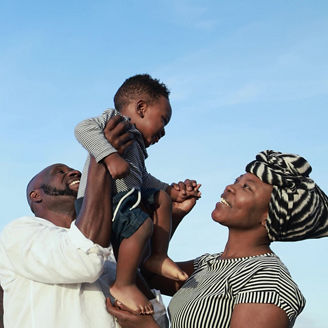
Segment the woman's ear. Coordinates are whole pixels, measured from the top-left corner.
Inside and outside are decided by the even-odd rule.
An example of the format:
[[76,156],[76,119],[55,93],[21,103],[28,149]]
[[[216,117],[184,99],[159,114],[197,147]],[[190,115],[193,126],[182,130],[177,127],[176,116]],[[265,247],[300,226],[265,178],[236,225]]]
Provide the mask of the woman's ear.
[[263,217],[260,224],[265,227],[266,225],[266,221],[268,217],[268,213],[266,213]]
[[143,100],[139,100],[140,101],[137,101],[136,108],[137,114],[140,116],[138,117],[144,118],[145,113],[147,109],[147,103]]

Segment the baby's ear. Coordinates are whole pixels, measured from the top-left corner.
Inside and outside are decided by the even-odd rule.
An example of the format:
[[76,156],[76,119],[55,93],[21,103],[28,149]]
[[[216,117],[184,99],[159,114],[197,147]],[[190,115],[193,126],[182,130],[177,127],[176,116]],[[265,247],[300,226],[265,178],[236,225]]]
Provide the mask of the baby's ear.
[[143,100],[139,100],[138,102],[137,100],[136,108],[137,114],[142,118],[143,118],[145,113],[147,109],[147,103]]

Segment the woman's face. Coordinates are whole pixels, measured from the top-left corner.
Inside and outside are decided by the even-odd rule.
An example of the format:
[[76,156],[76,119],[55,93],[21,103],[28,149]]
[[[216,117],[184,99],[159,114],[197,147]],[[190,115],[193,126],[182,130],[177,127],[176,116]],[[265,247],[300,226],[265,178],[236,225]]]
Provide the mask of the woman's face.
[[263,182],[256,176],[250,173],[245,173],[235,180],[233,184],[227,186],[221,196],[221,200],[217,203],[215,208],[212,213],[212,219],[217,222],[228,227],[240,229],[248,229],[259,225],[267,218],[268,208],[272,190],[272,186]]

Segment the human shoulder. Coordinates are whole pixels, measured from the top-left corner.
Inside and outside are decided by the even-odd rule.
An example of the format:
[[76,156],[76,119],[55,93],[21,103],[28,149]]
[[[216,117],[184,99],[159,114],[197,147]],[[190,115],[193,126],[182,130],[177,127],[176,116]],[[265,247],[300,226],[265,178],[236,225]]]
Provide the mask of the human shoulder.
[[12,221],[5,226],[1,232],[1,238],[3,242],[7,242],[14,239],[18,240],[23,236],[29,236],[32,232],[35,233],[40,230],[46,228],[50,229],[59,228],[51,222],[45,219],[37,217],[28,216],[24,216],[16,219]]
[[[271,284],[275,283],[278,287],[281,279],[288,277],[288,280],[292,280],[289,272],[287,268],[277,255],[274,253],[268,253],[261,255],[248,257],[240,259],[241,264],[235,266],[234,274],[237,276],[241,275],[245,277],[252,277],[252,279],[263,279]],[[267,277],[272,277],[272,279],[267,279]]]
[[245,286],[248,286],[250,281],[257,282],[259,286],[271,286],[271,290],[274,290],[280,293],[282,289],[286,288],[292,290],[298,290],[297,284],[293,280],[288,269],[276,254],[272,253],[268,253],[263,255],[245,258],[242,264],[235,267],[234,276],[238,277],[241,276],[245,277]]
[[[108,108],[98,117],[105,120],[105,122],[108,122],[109,119],[117,115],[123,117],[125,121],[130,121],[130,119],[126,116],[121,114],[118,110],[112,108]],[[133,133],[137,136],[141,136],[141,134],[139,130],[134,126],[136,125],[131,124],[129,131]]]
[[119,115],[123,117],[125,117],[119,113],[116,109],[112,108],[106,108],[101,115],[109,115],[114,116]]
[[92,126],[95,124],[102,126],[103,126],[113,117],[118,115],[123,117],[123,118],[127,120],[129,119],[122,115],[115,109],[111,108],[107,108],[100,114],[89,118],[80,122],[76,128],[76,132],[79,132],[82,128],[82,132],[86,125],[87,126]]
[[29,216],[25,216],[18,218],[10,222],[4,227],[3,232],[7,231],[8,230],[16,229],[20,227],[36,225],[52,226],[56,227],[53,223],[48,220],[42,218]]
[[279,279],[286,279],[287,276],[289,278],[288,279],[292,281],[292,279],[289,271],[287,267],[275,253],[270,253],[263,256],[254,257],[253,262],[257,264],[258,270],[267,270],[270,272],[275,273],[276,277]]
[[238,273],[235,274],[235,279],[233,279],[236,293],[236,304],[243,303],[269,303],[274,304],[284,310],[292,323],[297,316],[303,309],[305,305],[305,299],[298,287],[296,283],[292,278],[287,268],[276,254],[271,253],[249,259]]
[[206,266],[211,264],[219,259],[222,253],[215,253],[213,254],[207,253],[204,254],[194,259],[194,269],[197,270],[201,269]]

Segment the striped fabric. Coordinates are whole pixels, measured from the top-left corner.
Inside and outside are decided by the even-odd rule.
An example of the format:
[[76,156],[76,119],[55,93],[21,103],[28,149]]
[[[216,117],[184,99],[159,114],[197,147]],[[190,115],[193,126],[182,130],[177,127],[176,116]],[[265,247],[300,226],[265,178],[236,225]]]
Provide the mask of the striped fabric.
[[325,194],[309,177],[312,168],[304,158],[293,154],[285,154],[278,152],[268,150],[260,153],[256,156],[256,160],[249,163],[246,167],[246,171],[254,174],[264,182],[273,185],[273,189],[269,206],[269,214],[266,224],[268,235],[271,241],[293,241],[311,238],[319,238],[328,236],[328,198]]
[[[147,172],[145,165],[145,158],[147,158],[147,153],[141,134],[134,126],[130,131],[136,135],[136,141],[124,152],[124,158],[130,165],[130,171],[129,175],[121,179],[115,179],[113,186],[113,195],[123,191],[127,191],[133,188],[138,189],[142,188],[147,189],[152,188],[165,190],[169,185],[157,179]],[[102,115],[82,121],[75,128],[75,135],[77,139],[88,152],[95,157],[97,163],[107,156],[117,151],[106,139],[103,132],[107,122],[115,115],[121,115],[114,109],[107,109]],[[87,179],[87,174],[89,166],[90,158],[88,157],[84,166],[78,192],[78,198],[84,197]]]
[[195,260],[195,271],[179,291],[174,296],[169,305],[169,312],[172,328],[215,328],[229,328],[232,312],[235,305],[241,303],[267,303],[274,304],[285,311],[292,327],[298,314],[302,311],[305,305],[305,300],[297,286],[293,281],[287,269],[277,256],[272,253],[256,256],[232,259],[220,259],[222,253],[212,255],[206,254]]

